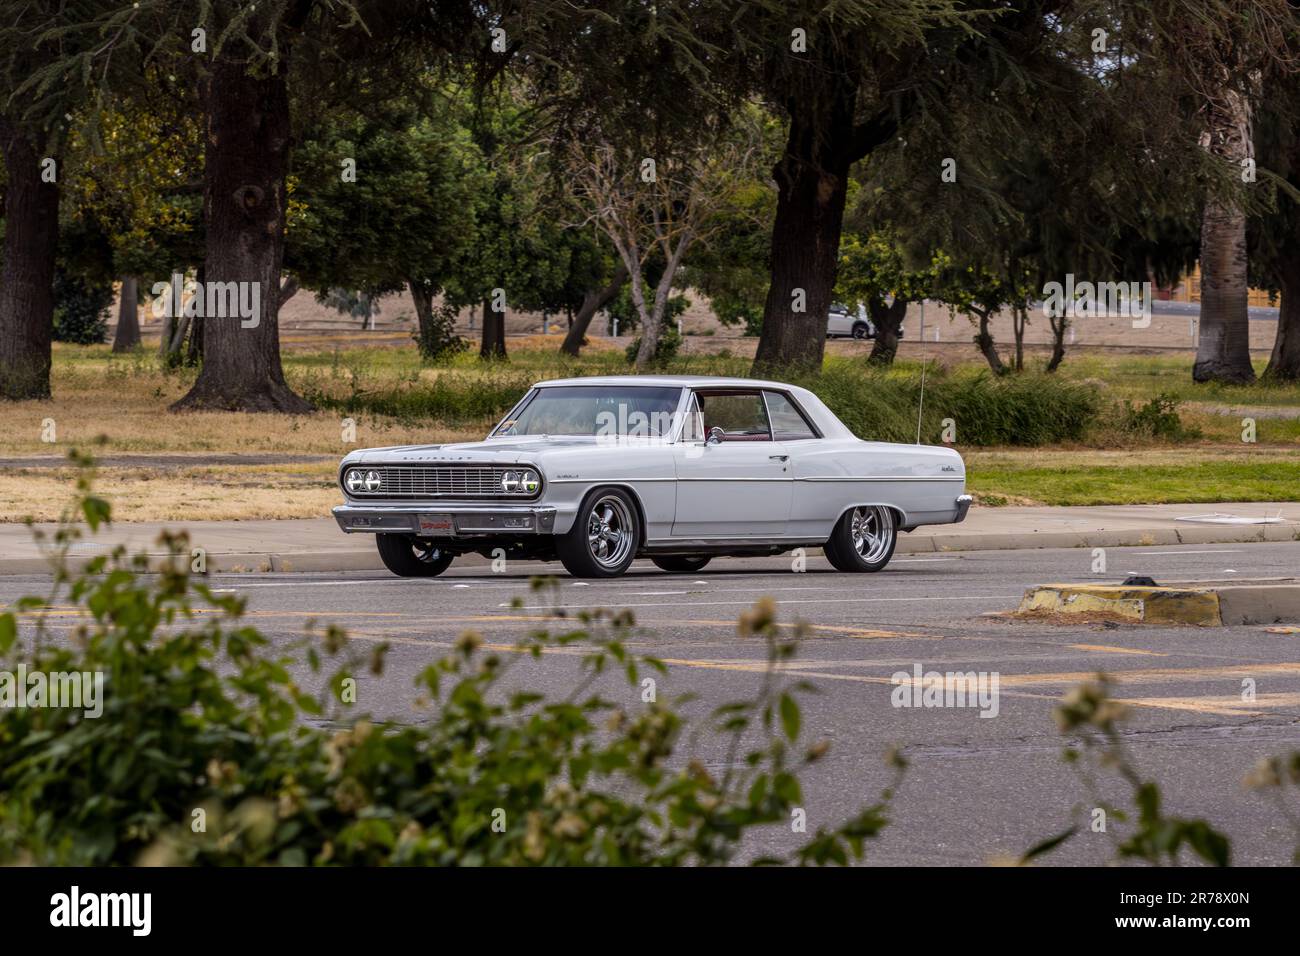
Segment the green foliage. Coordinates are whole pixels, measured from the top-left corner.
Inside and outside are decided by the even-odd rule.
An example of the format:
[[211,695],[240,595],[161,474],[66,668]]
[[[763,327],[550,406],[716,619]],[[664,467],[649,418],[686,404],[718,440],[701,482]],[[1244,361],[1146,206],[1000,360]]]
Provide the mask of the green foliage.
[[[145,574],[149,558],[117,550],[96,556],[80,574],[67,572],[66,555],[80,534],[65,523],[50,548],[59,570],[52,594],[20,600],[0,616],[0,661],[34,671],[102,674],[101,715],[69,707],[9,707],[0,712],[0,862],[45,865],[705,865],[731,862],[750,831],[769,825],[788,833],[791,814],[803,799],[798,773],[826,755],[826,742],[802,743],[799,697],[808,687],[783,681],[777,665],[793,657],[800,632],[779,627],[769,598],[741,617],[739,631],[765,647],[769,671],[755,697],[720,706],[699,729],[690,726],[672,701],[642,705],[640,676],[665,671],[663,663],[627,651],[636,624],[630,612],[587,611],[552,632],[540,627],[509,650],[488,650],[472,631],[419,672],[416,720],[383,724],[353,711],[348,690],[359,676],[383,674],[386,644],[358,653],[335,626],[288,646],[274,644],[245,619],[243,599],[215,592],[189,573],[189,543],[183,535],[163,535],[168,554],[158,575]],[[838,828],[823,828],[774,862],[847,863],[863,857],[865,842],[883,828],[893,788]],[[577,650],[583,672],[571,694],[554,697],[519,689],[544,654]],[[43,608],[58,601],[83,611],[75,642],[53,640]],[[702,734],[735,756],[723,771],[710,771],[685,749]],[[109,519],[106,505],[82,485],[81,513],[93,529]]]
[[431,314],[418,324],[413,336],[416,341],[422,360],[429,362],[443,362],[468,349],[469,345],[467,340],[456,334],[455,327],[458,311],[453,305],[445,304],[432,309]]
[[[936,443],[942,440],[944,418],[955,421],[957,444],[965,446],[1040,445],[1081,438],[1102,407],[1100,396],[1094,387],[1045,375],[1025,375],[1009,379],[993,377],[982,371],[947,372],[937,369],[926,374],[921,440]],[[829,364],[820,378],[798,382],[813,390],[857,436],[872,440],[911,442],[916,440],[917,409],[920,405],[921,378],[913,371],[860,368],[838,362]]]
[[841,240],[837,278],[834,294],[837,300],[852,304],[857,302],[882,304],[888,297],[897,297],[910,301],[931,297],[934,291],[938,270],[948,262],[941,253],[935,254],[930,261],[912,268],[905,260],[905,252],[894,236],[886,232],[873,232],[868,234],[846,233]]
[[[675,359],[682,343],[682,336],[678,333],[675,324],[668,324],[662,331],[656,344],[655,352],[650,364],[656,367],[663,367]],[[634,363],[641,344],[641,337],[636,337],[624,351],[628,364]]]
[[1180,400],[1170,394],[1162,393],[1137,407],[1125,400],[1120,417],[1120,427],[1125,433],[1136,436],[1174,441],[1180,441],[1199,438],[1201,433],[1198,429],[1185,427],[1178,412]]
[[414,388],[355,389],[347,397],[337,397],[313,388],[305,388],[304,393],[318,407],[338,410],[351,414],[363,411],[392,417],[402,421],[433,419],[453,424],[481,422],[485,419],[497,420],[511,408],[536,380],[526,371],[494,369],[480,374],[451,371],[439,375],[431,385]]
[[53,332],[53,340],[81,344],[97,344],[103,342],[106,334],[106,314],[114,299],[111,285],[95,282],[81,275],[67,273],[60,269],[56,271],[54,283],[55,302]]
[[[1087,806],[1076,807],[1076,815],[1102,810],[1106,814],[1104,831],[1113,843],[1116,857],[1121,860],[1137,859],[1152,864],[1179,864],[1185,851],[1211,865],[1228,866],[1230,861],[1230,840],[1204,819],[1173,816],[1165,812],[1158,783],[1142,777],[1127,751],[1119,725],[1126,715],[1124,704],[1110,697],[1110,685],[1103,674],[1096,680],[1079,685],[1067,695],[1054,714],[1063,733],[1077,734],[1078,745],[1065,749],[1065,760],[1076,769],[1089,792]],[[1115,773],[1130,790],[1133,811],[1113,805],[1099,790],[1097,776],[1103,770]],[[1092,820],[1077,824],[1034,847],[1021,859],[1025,862],[1052,851],[1092,825]],[[1114,824],[1131,824],[1124,833]]]
[[[285,267],[322,296],[337,287],[377,294],[397,291],[410,282],[422,283],[435,293],[452,281],[460,258],[475,235],[476,199],[487,177],[478,150],[448,107],[422,117],[413,104],[401,99],[373,107],[363,115],[349,111],[332,114],[309,132],[292,156]],[[347,160],[355,164],[355,172],[341,165]]]
[[[640,319],[632,300],[629,285],[625,284],[606,308],[611,319],[617,319],[620,334],[627,334],[640,326]],[[675,329],[677,320],[691,305],[691,300],[683,294],[669,295],[666,305],[664,318],[665,332],[670,328]],[[647,288],[652,290],[662,271],[655,268],[648,269]]]

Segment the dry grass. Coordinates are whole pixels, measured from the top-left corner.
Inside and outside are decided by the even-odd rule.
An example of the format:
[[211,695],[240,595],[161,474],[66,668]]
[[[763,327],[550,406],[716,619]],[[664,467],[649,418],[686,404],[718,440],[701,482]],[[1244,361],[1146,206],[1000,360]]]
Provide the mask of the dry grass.
[[[142,521],[238,520],[329,517],[330,508],[343,500],[335,484],[335,467],[331,462],[317,465],[278,465],[152,469],[136,468],[100,468],[95,480],[96,493],[110,501],[116,521]],[[71,468],[10,469],[0,475],[0,522],[15,522],[30,518],[37,521],[56,521],[72,501],[75,473]]]
[[[356,443],[344,443],[341,414],[323,412],[300,416],[207,412],[169,413],[166,407],[184,395],[192,383],[193,373],[163,374],[151,361],[94,359],[71,362],[60,361],[62,349],[56,349],[51,401],[0,403],[0,457],[64,455],[70,447],[88,448],[102,439],[96,454],[183,452],[318,454],[340,455],[356,447],[465,440],[481,437],[482,429],[407,426],[378,417],[356,416]],[[55,442],[46,441],[46,421],[53,420]]]

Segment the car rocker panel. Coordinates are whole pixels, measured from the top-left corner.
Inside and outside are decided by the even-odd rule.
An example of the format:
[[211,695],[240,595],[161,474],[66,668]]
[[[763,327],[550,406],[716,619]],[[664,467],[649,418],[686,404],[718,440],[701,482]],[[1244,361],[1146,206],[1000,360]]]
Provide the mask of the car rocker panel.
[[697,376],[614,376],[542,382],[532,388],[483,442],[359,449],[342,459],[338,481],[347,502],[332,511],[343,532],[375,534],[384,563],[398,575],[439,574],[457,554],[509,555],[562,562],[572,574],[600,577],[621,574],[636,556],[651,557],[662,569],[696,570],[714,556],[782,553],[798,547],[823,547],[835,568],[851,571],[879,571],[891,557],[897,533],[923,525],[962,521],[970,505],[962,459],[952,448],[861,441],[810,391],[781,383]]

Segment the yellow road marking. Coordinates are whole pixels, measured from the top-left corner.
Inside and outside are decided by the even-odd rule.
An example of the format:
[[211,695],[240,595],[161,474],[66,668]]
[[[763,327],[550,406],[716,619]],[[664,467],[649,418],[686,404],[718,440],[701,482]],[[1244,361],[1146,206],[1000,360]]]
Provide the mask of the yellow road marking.
[[1270,709],[1300,706],[1300,693],[1274,693],[1270,694],[1259,694],[1254,701],[1244,701],[1238,696],[1211,697],[1125,698],[1120,701],[1127,705],[1188,711],[1223,716],[1262,716]]
[[1099,652],[1133,655],[1156,656],[1167,657],[1169,654],[1145,650],[1124,648],[1106,645],[1078,644],[1070,644],[1069,647],[1074,649]]

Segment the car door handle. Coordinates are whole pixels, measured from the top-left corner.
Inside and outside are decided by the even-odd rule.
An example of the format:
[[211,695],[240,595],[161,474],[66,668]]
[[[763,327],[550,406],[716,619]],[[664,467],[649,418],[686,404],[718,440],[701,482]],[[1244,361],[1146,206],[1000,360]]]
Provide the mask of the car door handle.
[[788,455],[770,455],[768,459],[775,461],[787,461],[789,457]]

